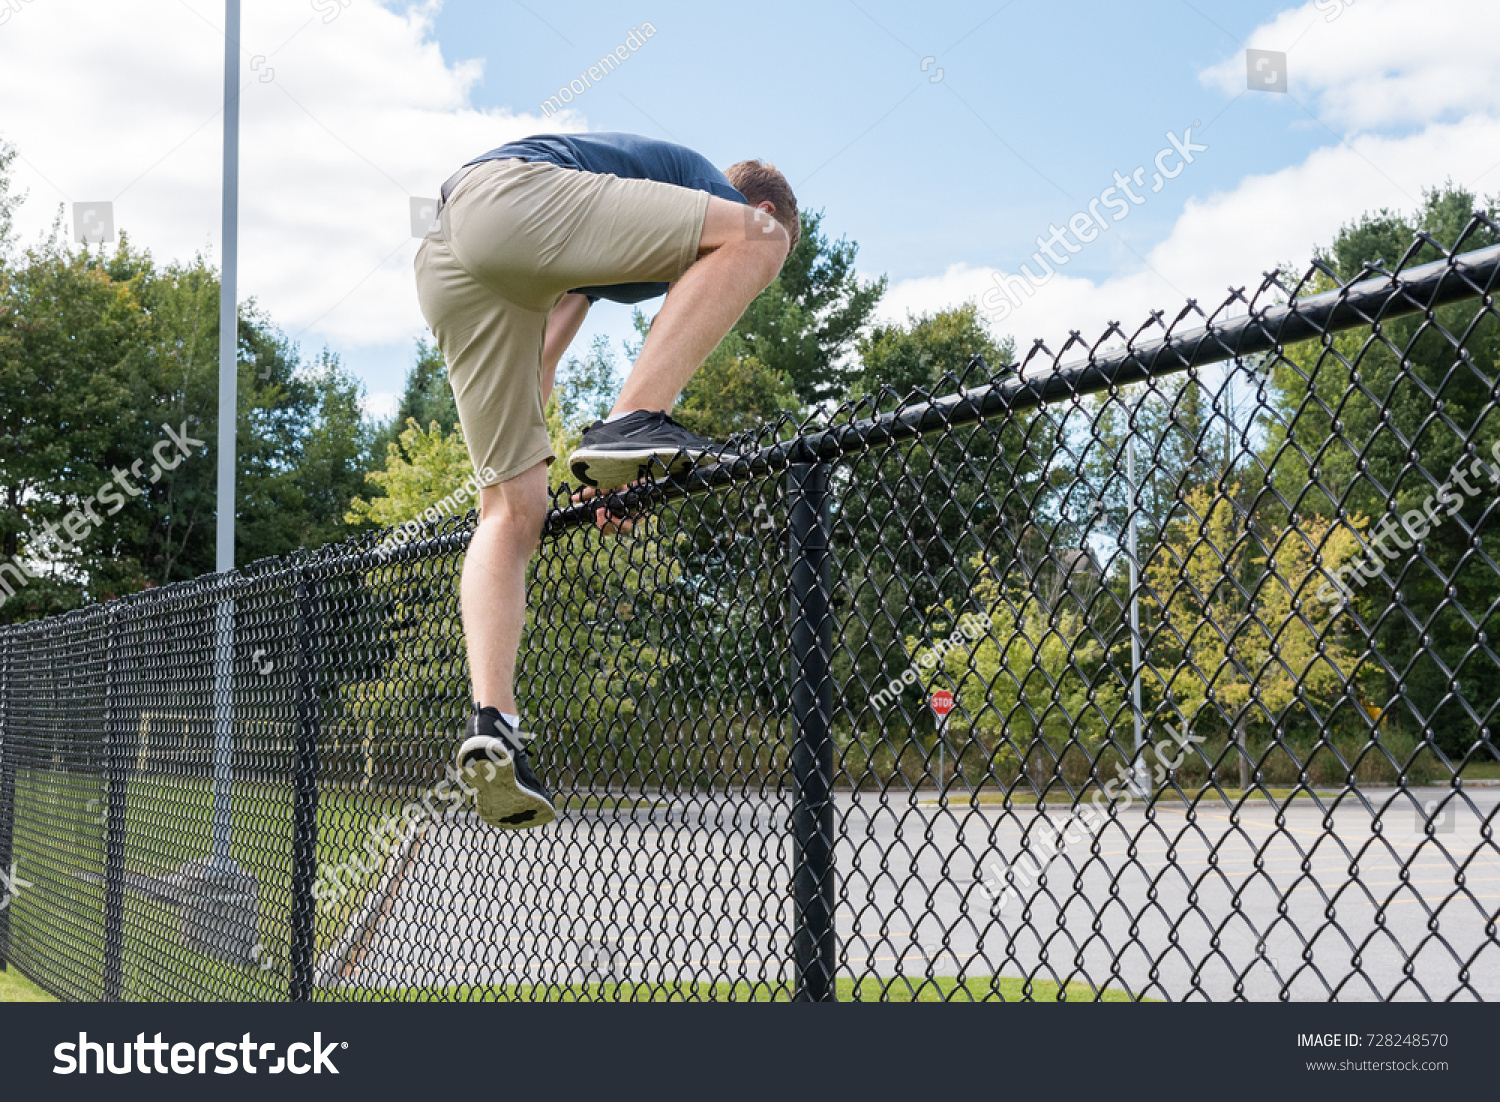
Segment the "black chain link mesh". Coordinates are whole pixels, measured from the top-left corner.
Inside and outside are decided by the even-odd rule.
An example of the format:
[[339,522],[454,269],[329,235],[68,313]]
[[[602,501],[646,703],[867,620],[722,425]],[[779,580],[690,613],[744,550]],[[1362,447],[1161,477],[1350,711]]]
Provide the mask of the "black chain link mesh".
[[[68,999],[1321,999],[1500,998],[1500,856],[1494,841],[1497,746],[1499,568],[1491,554],[1500,410],[1494,225],[1478,217],[1451,251],[1424,237],[1397,264],[1343,285],[1317,265],[1299,282],[1271,276],[1252,294],[1053,351],[1039,345],[1015,369],[994,373],[979,359],[926,394],[874,394],[806,424],[783,420],[733,444],[742,458],[629,500],[646,517],[626,539],[596,533],[590,508],[558,499],[534,567],[518,688],[541,772],[560,793],[557,825],[507,834],[481,825],[447,768],[470,704],[456,592],[472,515],[385,556],[381,534],[0,631],[0,957]],[[958,701],[941,731],[926,703],[937,689]]]

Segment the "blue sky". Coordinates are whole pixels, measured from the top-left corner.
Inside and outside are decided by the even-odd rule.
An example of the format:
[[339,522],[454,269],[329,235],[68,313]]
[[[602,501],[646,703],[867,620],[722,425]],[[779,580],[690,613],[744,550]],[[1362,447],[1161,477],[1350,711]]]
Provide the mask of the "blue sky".
[[[372,410],[391,409],[423,324],[414,298],[409,208],[466,159],[511,138],[544,130],[625,130],[681,141],[723,165],[752,155],[776,161],[831,234],[858,243],[861,273],[891,278],[883,319],[974,301],[1029,260],[1051,225],[1063,226],[1123,174],[1149,167],[1172,133],[1209,147],[1013,308],[984,310],[995,335],[1059,343],[1074,327],[1093,337],[1115,318],[1134,328],[1155,308],[1174,313],[1189,296],[1212,302],[1278,264],[1298,263],[1366,209],[1414,209],[1423,191],[1451,179],[1483,193],[1500,191],[1500,7],[1491,0],[1309,0],[1305,3],[1177,1],[900,4],[886,0],[773,2],[752,9],[687,3],[544,5],[538,0],[259,0],[245,6],[240,285],[311,355],[327,344],[366,382]],[[18,224],[30,241],[74,201],[112,200],[117,224],[163,260],[218,253],[222,0],[123,4],[115,0],[33,0],[0,23],[0,136],[19,148],[18,181],[29,197]],[[541,103],[649,22],[654,33],[621,65],[549,119]],[[1281,51],[1288,76],[1286,93],[1247,89],[1246,48]],[[629,309],[600,303],[581,336],[630,334]]]
[[[1190,185],[1153,204],[1125,230],[1137,242],[1150,241],[1172,224],[1189,194],[1232,184],[1248,172],[1300,160],[1327,135],[1302,125],[1280,96],[1228,97],[1197,78],[1279,9],[1273,2],[1187,5],[1176,0],[1126,4],[1009,2],[927,5],[844,0],[810,4],[772,3],[747,16],[714,4],[656,4],[649,11],[658,34],[627,63],[576,101],[591,129],[632,131],[689,144],[722,165],[749,155],[773,159],[784,169],[806,207],[825,209],[831,227],[858,240],[867,267],[897,276],[937,273],[956,260],[982,265],[1029,254],[1035,226],[1071,213],[1075,198],[1097,193],[1117,167],[1129,169],[1161,146],[1163,131],[1203,119],[1215,149]],[[635,5],[585,3],[533,13],[519,3],[449,0],[435,22],[438,40],[450,58],[483,60],[487,72],[473,99],[488,106],[529,111],[621,40],[642,9]],[[1110,263],[1103,254],[1082,261],[1103,273]]]
[[[670,3],[648,9],[656,35],[623,66],[574,101],[591,129],[632,131],[692,145],[721,165],[752,155],[772,160],[786,173],[805,208],[823,210],[829,231],[859,243],[861,269],[894,279],[937,275],[956,262],[1014,268],[1035,250],[1035,236],[1111,183],[1114,170],[1129,172],[1163,146],[1163,134],[1201,120],[1213,154],[1121,227],[1118,241],[1080,254],[1074,274],[1099,277],[1136,260],[1124,245],[1143,251],[1168,231],[1190,196],[1231,186],[1246,174],[1299,161],[1328,137],[1278,95],[1229,96],[1197,77],[1280,9],[1274,2],[1188,5],[1175,0],[1131,4],[1007,2],[930,5],[843,2],[763,4],[751,15],[716,5]],[[584,3],[561,8],[449,0],[434,25],[446,56],[484,61],[486,77],[473,93],[476,104],[531,111],[639,25],[644,10],[635,5]],[[622,334],[626,309],[597,307],[591,328]]]

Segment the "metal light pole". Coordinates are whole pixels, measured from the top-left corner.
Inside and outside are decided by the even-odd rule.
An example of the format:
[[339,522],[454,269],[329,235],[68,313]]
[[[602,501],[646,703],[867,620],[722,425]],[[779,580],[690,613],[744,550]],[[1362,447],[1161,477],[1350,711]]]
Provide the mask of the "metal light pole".
[[164,879],[163,887],[177,907],[181,937],[188,948],[240,965],[269,961],[258,935],[258,883],[253,875],[240,867],[232,859],[233,814],[235,604],[233,598],[237,388],[237,268],[240,0],[226,0],[222,201],[222,252],[219,359],[218,448],[216,519],[216,572],[222,590],[215,611],[214,745],[211,818],[211,857],[191,861]]
[[[222,255],[219,348],[216,531],[216,569],[226,590],[234,567],[237,400],[237,274],[240,0],[226,0],[225,21],[222,199]],[[212,811],[213,864],[217,870],[231,871],[233,749],[234,601],[226,592],[217,605],[215,660],[215,738]]]

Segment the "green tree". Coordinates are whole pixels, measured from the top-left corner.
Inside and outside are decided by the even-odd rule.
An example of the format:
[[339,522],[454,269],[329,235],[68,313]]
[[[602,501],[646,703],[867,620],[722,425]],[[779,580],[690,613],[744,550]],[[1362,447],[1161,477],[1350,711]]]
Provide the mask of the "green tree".
[[844,396],[856,371],[850,355],[887,288],[885,277],[861,283],[854,268],[859,247],[844,238],[831,242],[822,229],[823,212],[801,212],[801,237],[775,280],[751,305],[733,329],[741,343],[742,356],[753,358],[769,376],[786,381],[804,406]]
[[[1466,302],[1399,319],[1382,319],[1378,337],[1365,329],[1291,346],[1273,368],[1265,453],[1280,498],[1305,513],[1369,516],[1373,527],[1418,509],[1452,471],[1478,455],[1488,462],[1500,432],[1493,410],[1494,379],[1500,378],[1500,323]],[[1387,577],[1360,588],[1353,607],[1370,631],[1377,658],[1363,664],[1362,685],[1367,699],[1389,703],[1413,730],[1430,733],[1447,753],[1462,756],[1475,746],[1482,721],[1496,704],[1494,664],[1472,657],[1499,625],[1500,577],[1477,549],[1492,538],[1495,522],[1488,492],[1472,498],[1422,541],[1421,551],[1387,567]],[[1494,244],[1496,235],[1484,224],[1463,237],[1479,204],[1474,194],[1451,184],[1428,193],[1414,218],[1383,209],[1344,228],[1320,256],[1344,282],[1358,277],[1366,264],[1418,264],[1442,255],[1431,241],[1408,253],[1418,230],[1448,248],[1476,249]],[[1274,515],[1285,507],[1264,493],[1264,505]],[[1323,279],[1306,288],[1308,294],[1332,286]],[[1482,205],[1495,216],[1494,200]]]
[[0,271],[6,266],[14,242],[13,221],[14,211],[22,198],[12,191],[11,169],[17,154],[14,146],[0,138]]
[[[835,596],[843,644],[835,658],[835,675],[849,715],[880,726],[894,721],[890,716],[873,714],[868,707],[870,693],[906,668],[910,659],[902,637],[920,634],[920,610],[970,600],[976,583],[971,564],[981,560],[1002,571],[1016,559],[1023,536],[1048,494],[1046,459],[1058,445],[1058,427],[1047,410],[977,423],[857,457],[837,467],[833,537],[842,582]],[[979,354],[994,372],[1012,360],[1012,346],[992,340],[971,303],[897,324],[877,325],[859,342],[860,368],[854,382],[851,418],[889,411],[953,389],[953,380],[970,372],[972,358]],[[909,714],[923,716],[914,700]]]
[[367,482],[381,492],[367,500],[356,495],[350,503],[346,521],[352,524],[367,523],[379,527],[393,527],[417,518],[465,484],[473,473],[461,431],[448,432],[434,419],[425,430],[413,417],[397,441],[388,444],[385,469],[368,472]]
[[766,422],[774,421],[780,412],[797,409],[798,396],[788,377],[747,351],[747,341],[736,332],[731,332],[710,355],[685,387],[673,416],[690,430],[717,440],[756,430]]
[[[952,690],[963,708],[951,719],[956,733],[969,733],[985,753],[983,779],[994,777],[1007,787],[1025,770],[1040,793],[1064,773],[1072,783],[1085,779],[1124,707],[1121,684],[1105,664],[1105,648],[1089,628],[1085,610],[1074,602],[1049,603],[1030,589],[1005,588],[1004,574],[978,560],[971,564],[977,581],[970,605],[982,610],[967,616],[987,627],[971,645],[944,648],[943,654],[913,637],[907,645],[923,675],[927,691]],[[932,616],[940,637],[959,620],[955,602],[948,602]]]
[[1258,535],[1239,503],[1240,487],[1230,486],[1220,493],[1203,486],[1189,491],[1144,565],[1147,582],[1143,603],[1153,619],[1147,642],[1154,659],[1144,667],[1145,688],[1159,700],[1169,700],[1191,725],[1202,711],[1232,729],[1240,788],[1249,786],[1252,757],[1247,736],[1252,726],[1271,726],[1279,738],[1297,717],[1323,719],[1332,714],[1352,680],[1358,660],[1335,628],[1335,605],[1315,599],[1326,578],[1356,553],[1362,517],[1347,525],[1315,517]]
[[[14,620],[46,615],[140,587],[145,579],[139,559],[123,552],[121,529],[106,515],[75,540],[76,528],[62,540],[48,538],[68,516],[92,504],[99,487],[148,451],[132,449],[130,428],[143,420],[134,408],[133,381],[143,368],[145,336],[150,321],[132,284],[111,280],[85,252],[72,252],[56,238],[32,249],[6,273],[0,305],[0,433],[6,444],[0,451],[0,563],[11,564],[5,577],[15,596],[0,588],[0,619]],[[18,589],[17,566],[28,566],[36,576]]]
[[354,499],[372,465],[373,444],[378,431],[362,413],[363,385],[326,349],[312,369],[297,380],[297,386],[307,388],[306,399],[312,414],[300,439],[296,467],[298,488],[305,519],[297,544],[312,549],[336,541],[349,533],[348,521],[341,514]]
[[[0,607],[3,619],[42,615],[143,587],[195,577],[214,568],[218,279],[202,258],[161,266],[123,235],[114,249],[74,249],[57,228],[51,238],[0,267],[0,430],[8,445],[0,454],[0,561],[36,566],[37,577]],[[370,464],[371,431],[359,412],[361,385],[327,352],[310,365],[254,304],[243,305],[239,316],[239,420],[237,436],[237,561],[243,563],[340,538],[349,531],[343,517]],[[114,479],[128,498],[82,535],[43,555],[40,536],[77,510],[89,511],[104,485]],[[149,478],[154,452],[170,431],[200,441],[186,460]]]
[[439,349],[424,338],[417,341],[414,361],[407,373],[401,398],[394,416],[380,427],[371,449],[377,457],[386,456],[389,444],[396,443],[410,421],[425,426],[435,421],[449,432],[460,423],[455,400],[447,378],[446,364]]

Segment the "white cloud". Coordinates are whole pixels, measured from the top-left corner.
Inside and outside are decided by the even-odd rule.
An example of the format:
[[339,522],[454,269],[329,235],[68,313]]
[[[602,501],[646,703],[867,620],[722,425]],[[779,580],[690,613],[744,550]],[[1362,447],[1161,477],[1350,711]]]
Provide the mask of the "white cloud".
[[378,420],[382,420],[390,417],[395,414],[400,404],[400,395],[393,392],[383,392],[367,393],[362,403],[362,411],[367,417]]
[[[1491,111],[1500,100],[1500,75],[1496,43],[1500,41],[1500,7],[1491,0],[1318,0],[1283,12],[1248,36],[1247,47],[1288,52],[1289,93],[1305,103],[1316,99],[1318,114],[1332,125],[1365,130],[1400,124],[1419,124],[1476,111]],[[1201,74],[1205,83],[1232,95],[1245,91],[1245,60],[1238,51]]]
[[[1318,88],[1325,110],[1360,130],[1344,142],[1333,140],[1298,163],[1244,178],[1230,189],[1190,200],[1168,234],[1124,272],[1098,281],[1067,275],[1066,267],[992,329],[1014,335],[1022,357],[1039,337],[1055,352],[1075,328],[1090,343],[1115,319],[1131,332],[1155,309],[1166,310],[1168,320],[1192,297],[1208,313],[1236,286],[1253,291],[1262,273],[1286,263],[1304,267],[1315,245],[1331,243],[1339,228],[1370,209],[1414,211],[1422,192],[1450,180],[1483,194],[1500,188],[1500,7],[1455,1],[1450,8],[1409,1],[1356,0],[1333,25],[1321,22],[1336,5],[1329,0],[1321,11],[1312,3],[1284,13],[1249,37],[1252,47],[1286,48],[1314,17],[1320,24],[1304,36],[1291,55],[1292,92],[1303,78]],[[994,284],[996,269],[956,265],[939,276],[895,282],[882,307],[882,317],[891,321],[981,298]],[[1234,95],[1245,89],[1242,52],[1204,74]],[[1014,274],[1030,256],[1016,258],[1005,270]],[[1346,32],[1356,45],[1328,44]],[[1102,238],[1086,248],[1104,249]]]
[[[307,344],[328,339],[347,349],[406,341],[423,329],[411,275],[410,197],[434,197],[443,178],[475,153],[539,130],[579,129],[577,116],[567,121],[471,107],[469,93],[482,74],[480,62],[447,63],[431,33],[436,0],[408,5],[361,0],[262,0],[245,6],[242,63],[240,297],[254,296],[281,326]],[[222,4],[209,0],[141,3],[118,0],[33,0],[0,25],[0,135],[19,147],[18,183],[31,194],[18,222],[28,240],[49,225],[59,202],[113,200],[117,226],[163,259],[218,253],[223,35]]]

